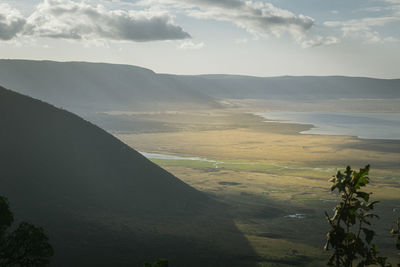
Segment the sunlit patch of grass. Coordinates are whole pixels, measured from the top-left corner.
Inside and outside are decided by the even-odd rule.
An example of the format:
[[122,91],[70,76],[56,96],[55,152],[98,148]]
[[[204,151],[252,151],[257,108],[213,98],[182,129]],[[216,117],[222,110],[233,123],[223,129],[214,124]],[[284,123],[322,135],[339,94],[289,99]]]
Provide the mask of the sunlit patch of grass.
[[213,159],[213,162],[201,160],[159,159],[150,159],[155,163],[162,166],[179,166],[191,168],[206,169],[212,168],[216,171],[223,170],[244,171],[251,172],[258,172],[270,174],[283,175],[292,175],[313,178],[319,178],[327,176],[327,173],[334,173],[337,168],[327,168],[323,169],[319,168],[313,168],[302,166],[295,166],[285,165],[284,163],[280,163],[261,161],[217,160]]

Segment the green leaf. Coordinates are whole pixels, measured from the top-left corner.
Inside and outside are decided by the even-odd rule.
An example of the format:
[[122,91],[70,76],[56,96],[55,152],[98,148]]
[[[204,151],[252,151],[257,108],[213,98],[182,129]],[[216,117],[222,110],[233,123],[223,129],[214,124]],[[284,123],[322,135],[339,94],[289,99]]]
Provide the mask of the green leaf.
[[157,259],[154,264],[153,266],[156,267],[168,267],[168,260],[163,258],[159,258],[161,259]]
[[348,211],[349,215],[351,216],[355,215],[356,209],[354,208],[349,208]]
[[357,197],[361,198],[365,201],[367,202],[369,201],[370,193],[363,192],[359,191],[360,192],[356,192]]
[[368,244],[370,244],[374,236],[375,236],[375,232],[372,230],[366,228],[362,228],[363,233],[364,231],[365,237],[365,238]]
[[345,240],[350,240],[355,238],[356,236],[354,233],[351,232],[347,233],[347,234],[345,238]]
[[[366,227],[372,224],[368,221],[372,218],[380,218],[371,212],[378,201],[369,203],[372,193],[359,191],[360,188],[366,186],[369,182],[369,164],[364,168],[362,168],[358,171],[353,171],[349,165],[343,174],[339,171],[336,176],[331,180],[332,184],[331,191],[338,189],[340,196],[340,201],[334,209],[334,214],[332,218],[326,215],[331,227],[327,235],[327,241],[325,245],[325,249],[331,248],[333,252],[328,262],[329,266],[366,266],[380,264],[384,264],[383,258],[378,258],[376,246],[372,246],[372,241],[375,235],[374,231]],[[363,231],[361,236],[350,231],[362,226],[365,226],[359,230]]]
[[375,204],[379,203],[379,201],[374,201],[370,203],[367,205],[367,208],[372,210],[373,209]]

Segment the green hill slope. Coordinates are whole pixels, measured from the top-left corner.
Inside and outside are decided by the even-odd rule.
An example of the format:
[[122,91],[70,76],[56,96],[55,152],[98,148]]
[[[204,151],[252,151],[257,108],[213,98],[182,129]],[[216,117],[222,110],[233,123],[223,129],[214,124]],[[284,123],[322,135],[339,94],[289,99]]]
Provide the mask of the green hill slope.
[[29,221],[45,228],[55,249],[54,266],[139,266],[143,261],[157,257],[168,257],[174,266],[244,266],[246,261],[255,255],[227,215],[223,206],[179,180],[106,132],[73,114],[56,108],[43,102],[21,95],[0,87],[0,194],[8,197],[16,218]]

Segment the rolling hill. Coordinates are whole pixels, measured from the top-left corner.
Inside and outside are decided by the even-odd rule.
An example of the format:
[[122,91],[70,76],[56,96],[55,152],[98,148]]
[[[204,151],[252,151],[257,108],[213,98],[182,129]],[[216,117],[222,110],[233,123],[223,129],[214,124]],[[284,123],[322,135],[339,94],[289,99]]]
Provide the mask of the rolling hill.
[[75,115],[45,103],[0,87],[0,194],[8,197],[15,216],[18,220],[25,220],[44,227],[55,249],[54,266],[139,266],[146,260],[152,260],[158,257],[167,257],[173,266],[244,266],[256,256],[245,239],[232,222],[223,205],[189,186],[148,160],[131,148],[101,129]]
[[380,79],[360,77],[328,76],[293,76],[271,77],[254,77],[234,75],[200,75],[202,76],[183,77],[180,79],[198,79],[198,88],[202,88],[201,92],[216,98],[249,99],[296,100],[306,101],[336,99],[350,98],[363,99],[385,99],[400,98],[400,79]]
[[177,105],[190,107],[195,106],[208,107],[214,107],[218,105],[213,99],[199,92],[185,90],[187,86],[173,76],[159,75],[150,70],[134,66],[97,63],[73,62],[66,63],[47,61],[7,60],[0,60],[0,84],[13,90],[75,112],[134,109],[139,110],[153,110],[171,108]]
[[219,101],[225,99],[267,99],[276,100],[307,101],[350,98],[375,99],[387,99],[400,98],[400,79],[379,79],[356,77],[344,77],[338,76],[316,77],[309,76],[299,77],[286,76],[280,77],[256,77],[233,75],[201,75],[193,76],[158,74],[150,70],[134,66],[98,63],[37,61],[21,60],[0,60],[0,84],[16,91],[50,103],[82,115],[91,111],[130,110],[141,110],[152,111],[170,109],[175,110],[183,108],[221,108]]

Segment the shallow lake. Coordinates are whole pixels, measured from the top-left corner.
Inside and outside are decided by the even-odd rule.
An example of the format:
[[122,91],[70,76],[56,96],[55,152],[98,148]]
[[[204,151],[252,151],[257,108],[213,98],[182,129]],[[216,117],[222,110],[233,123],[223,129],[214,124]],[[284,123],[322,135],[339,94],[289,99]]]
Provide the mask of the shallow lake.
[[342,135],[355,136],[365,139],[393,139],[400,140],[400,113],[332,113],[310,112],[267,112],[263,113],[254,113],[267,119],[269,119],[265,122],[295,123],[300,124],[310,124],[314,126],[309,130],[300,133],[305,134]]
[[174,160],[185,160],[200,161],[216,163],[221,163],[214,160],[198,157],[185,157],[173,155],[169,155],[156,153],[151,153],[139,151],[142,155],[149,159],[155,159]]

